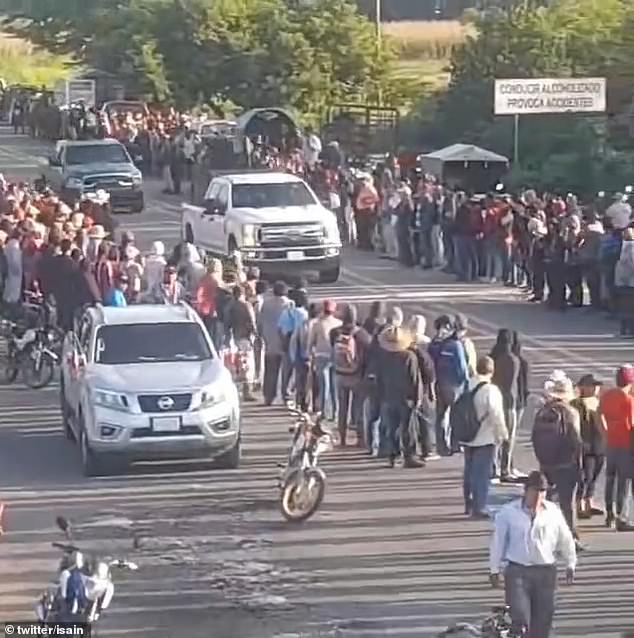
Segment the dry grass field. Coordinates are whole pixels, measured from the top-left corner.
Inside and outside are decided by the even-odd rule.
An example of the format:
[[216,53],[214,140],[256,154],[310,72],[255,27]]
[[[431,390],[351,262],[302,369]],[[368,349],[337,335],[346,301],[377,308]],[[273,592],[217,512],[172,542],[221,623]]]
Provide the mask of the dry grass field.
[[427,88],[433,90],[445,86],[449,80],[448,65],[453,48],[463,42],[470,35],[474,33],[473,28],[458,21],[446,20],[437,21],[407,21],[387,22],[383,24],[383,32],[399,55],[398,75],[404,78],[415,79]]

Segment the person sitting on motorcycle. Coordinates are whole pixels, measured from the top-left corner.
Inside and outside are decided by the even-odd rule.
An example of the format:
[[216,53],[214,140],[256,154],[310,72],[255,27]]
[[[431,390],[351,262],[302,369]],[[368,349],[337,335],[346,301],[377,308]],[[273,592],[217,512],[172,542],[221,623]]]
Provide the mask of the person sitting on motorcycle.
[[84,564],[84,558],[82,552],[76,551],[71,556],[66,565],[62,565],[59,582],[59,612],[62,619],[66,618],[71,619],[84,611],[88,602],[85,584],[85,577],[83,572]]

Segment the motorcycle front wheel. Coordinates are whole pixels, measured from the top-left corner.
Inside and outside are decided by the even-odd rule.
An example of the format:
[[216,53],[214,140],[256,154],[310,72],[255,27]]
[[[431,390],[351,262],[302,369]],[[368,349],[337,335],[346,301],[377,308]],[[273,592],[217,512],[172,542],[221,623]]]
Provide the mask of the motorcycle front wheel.
[[29,352],[25,358],[22,371],[24,382],[31,388],[36,389],[40,389],[48,385],[53,379],[55,368],[55,364],[51,357],[44,352],[33,349]]
[[323,473],[313,468],[308,468],[303,470],[299,469],[291,474],[285,482],[282,488],[280,502],[281,513],[288,522],[302,522],[311,517],[318,509],[323,499],[325,491],[325,478]]

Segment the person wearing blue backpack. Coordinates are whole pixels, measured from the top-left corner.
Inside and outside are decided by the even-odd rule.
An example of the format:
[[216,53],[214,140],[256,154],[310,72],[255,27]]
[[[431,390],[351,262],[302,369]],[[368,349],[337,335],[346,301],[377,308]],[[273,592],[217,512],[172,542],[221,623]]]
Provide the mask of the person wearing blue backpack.
[[437,399],[436,420],[436,440],[437,452],[442,456],[448,456],[457,450],[452,445],[449,416],[451,408],[462,394],[467,386],[469,378],[467,355],[463,344],[453,322],[449,316],[443,315],[436,319],[435,323],[436,335],[429,346],[429,353],[434,362],[436,374],[436,395]]

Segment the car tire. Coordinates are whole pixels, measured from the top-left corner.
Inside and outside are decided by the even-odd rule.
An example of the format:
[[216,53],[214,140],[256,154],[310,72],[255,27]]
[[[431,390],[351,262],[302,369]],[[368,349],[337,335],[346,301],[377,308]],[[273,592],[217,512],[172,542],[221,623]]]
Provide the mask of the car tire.
[[63,380],[60,385],[60,406],[62,418],[62,424],[64,433],[66,438],[71,441],[75,441],[76,437],[71,424],[71,417],[69,405],[65,397],[65,389]]
[[214,464],[219,469],[238,469],[240,464],[241,456],[241,442],[239,438],[234,446],[215,460]]
[[144,209],[144,205],[142,204],[138,206],[136,206],[131,208],[131,213],[134,214],[138,214],[142,213]]
[[83,472],[86,477],[95,477],[112,475],[119,472],[123,469],[120,463],[117,462],[109,455],[100,454],[90,449],[84,427],[80,428],[80,446]]
[[339,264],[334,268],[330,269],[319,272],[319,283],[336,283],[340,276],[340,266]]

